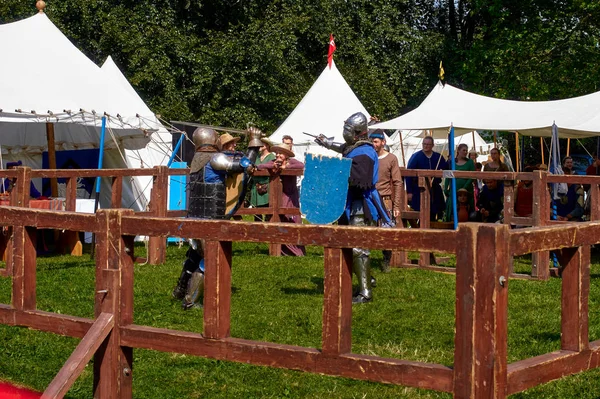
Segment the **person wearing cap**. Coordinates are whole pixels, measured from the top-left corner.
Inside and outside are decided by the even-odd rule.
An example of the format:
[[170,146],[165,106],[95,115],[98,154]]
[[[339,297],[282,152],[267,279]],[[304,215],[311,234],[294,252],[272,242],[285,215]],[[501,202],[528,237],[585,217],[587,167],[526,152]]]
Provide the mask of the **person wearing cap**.
[[[378,178],[376,187],[387,210],[391,219],[395,221],[400,214],[400,198],[402,187],[402,180],[397,157],[385,149],[386,145],[386,136],[382,129],[377,129],[370,134],[369,137],[378,156],[379,168]],[[391,272],[390,263],[392,254],[392,250],[383,250],[383,259],[382,270],[385,272]]]
[[[250,203],[254,208],[269,207],[269,177],[263,176],[254,176],[252,179],[252,185],[250,199]],[[261,138],[262,145],[259,150],[259,155],[255,163],[257,167],[262,164],[274,161],[276,157],[274,153],[270,151],[273,144],[268,138]],[[254,214],[254,221],[264,221],[265,215]]]
[[[257,170],[268,170],[275,175],[286,169],[304,169],[304,164],[294,158],[295,155],[292,149],[291,145],[282,144],[271,146],[271,151],[276,154],[274,160],[257,165]],[[296,183],[296,176],[291,176],[285,175],[280,177],[282,184],[282,198],[281,207],[288,208],[299,208],[299,192]],[[293,256],[304,256],[306,252],[304,246],[291,245],[286,244],[281,246],[282,255]],[[302,221],[299,215],[281,215],[281,222],[297,223],[301,225]]]
[[[15,183],[14,179],[5,178],[3,186],[5,192],[11,192],[14,187]],[[30,180],[30,197],[36,199],[42,196],[40,192],[36,188],[33,182]],[[14,169],[22,165],[22,160],[11,162],[6,163],[6,169]]]

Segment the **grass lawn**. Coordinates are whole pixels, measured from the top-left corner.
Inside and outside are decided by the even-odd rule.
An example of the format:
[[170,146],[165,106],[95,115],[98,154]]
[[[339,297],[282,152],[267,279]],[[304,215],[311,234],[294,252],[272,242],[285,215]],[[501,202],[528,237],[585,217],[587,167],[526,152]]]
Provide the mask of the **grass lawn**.
[[[135,349],[133,389],[135,398],[448,398],[452,395],[416,389],[229,362],[209,360],[183,355]],[[307,256],[302,258],[269,257],[267,246],[262,244],[234,243],[232,290],[231,336],[240,338],[320,348],[321,339],[323,288],[323,261],[321,248],[309,247]],[[378,284],[374,291],[374,303],[353,307],[353,352],[452,365],[454,342],[454,275],[413,269],[395,269],[387,275],[380,272],[381,252],[374,251],[372,264]],[[511,280],[509,286],[509,327],[508,351],[509,363],[556,350],[560,347],[560,279],[552,279],[547,282]],[[0,378],[41,391],[45,390],[80,340],[21,328],[0,326]],[[157,266],[135,265],[134,320],[136,324],[198,332],[202,331],[202,309],[183,312],[178,302],[171,299],[170,294],[180,272],[186,249],[173,245],[168,248],[166,264]],[[86,255],[80,258],[65,256],[38,258],[38,309],[89,318],[93,317],[94,262]],[[519,398],[600,398],[600,371],[594,370],[547,384],[513,396]],[[590,298],[590,340],[600,339],[599,288],[600,269],[599,259],[593,258]],[[90,399],[92,391],[92,368],[89,364],[66,397]],[[0,303],[10,303],[10,278],[0,278]],[[528,272],[528,258],[522,258],[516,267],[518,272]],[[138,246],[136,253],[143,253],[143,248]]]

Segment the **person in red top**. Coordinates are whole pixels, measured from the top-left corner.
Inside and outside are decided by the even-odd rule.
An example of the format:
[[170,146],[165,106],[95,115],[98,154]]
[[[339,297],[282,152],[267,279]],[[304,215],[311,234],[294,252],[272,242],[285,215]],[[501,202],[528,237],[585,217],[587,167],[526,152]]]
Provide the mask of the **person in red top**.
[[[517,188],[515,192],[515,203],[514,208],[515,212],[515,216],[524,217],[528,217],[532,215],[533,205],[533,180],[523,180],[518,183]],[[534,168],[530,166],[526,166],[524,170],[526,172],[533,172]]]

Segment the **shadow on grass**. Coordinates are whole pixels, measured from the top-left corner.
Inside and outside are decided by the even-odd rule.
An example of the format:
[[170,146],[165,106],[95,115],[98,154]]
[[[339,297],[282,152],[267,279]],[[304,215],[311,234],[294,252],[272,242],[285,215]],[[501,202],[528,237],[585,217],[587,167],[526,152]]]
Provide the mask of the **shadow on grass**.
[[296,295],[324,295],[324,279],[321,277],[311,277],[310,282],[316,286],[311,288],[303,287],[282,287],[281,292],[285,294]]

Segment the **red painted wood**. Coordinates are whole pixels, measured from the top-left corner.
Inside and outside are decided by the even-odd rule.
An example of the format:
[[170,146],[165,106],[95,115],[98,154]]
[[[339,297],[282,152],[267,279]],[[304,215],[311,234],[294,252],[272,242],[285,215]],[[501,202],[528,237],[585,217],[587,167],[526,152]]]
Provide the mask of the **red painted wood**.
[[351,352],[352,295],[352,249],[348,248],[343,249],[325,248],[324,253],[325,268],[324,285],[322,348],[323,353],[337,355]]
[[207,338],[215,339],[228,337],[230,333],[231,284],[231,272],[232,250],[231,242],[225,242],[211,241],[207,240],[205,244],[205,283],[204,306],[204,320],[203,335]]

